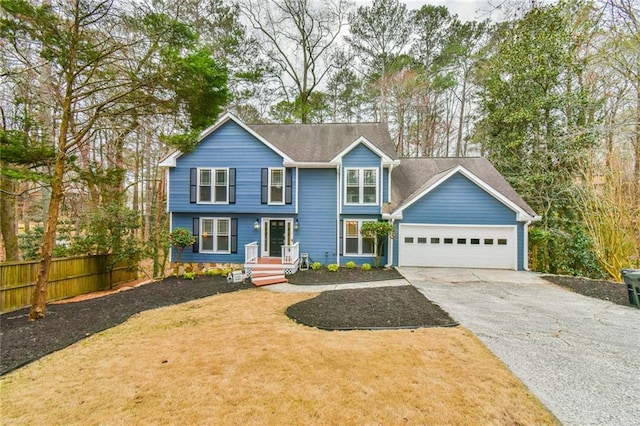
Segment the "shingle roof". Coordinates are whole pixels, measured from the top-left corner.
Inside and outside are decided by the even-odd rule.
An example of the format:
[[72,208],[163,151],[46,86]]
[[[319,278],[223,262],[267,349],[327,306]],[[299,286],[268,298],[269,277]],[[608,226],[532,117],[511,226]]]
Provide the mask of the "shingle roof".
[[390,138],[387,126],[381,123],[327,123],[323,124],[248,124],[246,125],[295,161],[300,162],[328,162],[359,138],[364,137],[393,160],[397,158],[394,145]]
[[459,158],[455,157],[439,158],[421,157],[423,158],[402,158],[400,166],[394,168],[392,174],[392,199],[394,203],[386,207],[386,212],[392,212],[401,208],[434,184],[448,172],[460,165],[479,178],[531,216],[537,216],[533,210],[511,186],[486,158],[480,157],[469,157]]

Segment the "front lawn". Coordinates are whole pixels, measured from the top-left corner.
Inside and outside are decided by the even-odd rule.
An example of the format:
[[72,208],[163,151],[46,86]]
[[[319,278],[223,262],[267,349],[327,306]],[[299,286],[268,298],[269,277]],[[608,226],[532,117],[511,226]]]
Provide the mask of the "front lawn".
[[251,289],[196,300],[178,305],[142,312],[121,325],[99,333],[0,378],[0,398],[3,402],[3,423],[8,424],[427,424],[555,424],[553,417],[537,400],[479,340],[464,328],[424,328],[413,330],[329,332],[297,324],[284,315],[286,308],[316,295],[275,293],[262,289]]

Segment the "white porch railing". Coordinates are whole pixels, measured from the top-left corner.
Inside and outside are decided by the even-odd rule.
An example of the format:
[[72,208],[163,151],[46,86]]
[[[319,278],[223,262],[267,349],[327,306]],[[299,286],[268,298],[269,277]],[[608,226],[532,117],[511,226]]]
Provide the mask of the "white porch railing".
[[258,243],[259,242],[255,241],[245,245],[245,264],[257,264],[259,255],[258,252]]
[[282,264],[296,264],[299,259],[299,242],[297,242],[292,245],[282,245]]

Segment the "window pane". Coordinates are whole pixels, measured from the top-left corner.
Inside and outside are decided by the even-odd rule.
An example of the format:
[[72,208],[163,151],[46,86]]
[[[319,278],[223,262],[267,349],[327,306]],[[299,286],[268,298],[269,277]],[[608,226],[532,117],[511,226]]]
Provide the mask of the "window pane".
[[270,189],[270,201],[273,203],[279,203],[283,202],[283,190],[282,186],[277,187],[273,185]]
[[220,235],[228,235],[229,224],[229,220],[218,220],[217,223],[217,234]]
[[444,244],[453,244],[453,239],[451,238],[444,238]]
[[430,243],[433,244],[439,244],[440,242],[440,238],[434,237],[433,237],[430,239]]
[[373,254],[374,252],[374,245],[372,244],[372,240],[368,239],[362,239],[362,254]]
[[480,239],[476,238],[472,238],[470,241],[471,244],[474,245],[479,245],[480,243]]
[[225,186],[216,186],[215,189],[215,201],[218,202],[226,202],[227,200],[227,187]]
[[345,222],[346,232],[346,237],[351,238],[358,238],[358,222],[354,221],[347,221]]
[[414,241],[413,237],[405,237],[404,242],[410,244],[414,242]]
[[222,185],[226,186],[227,178],[227,170],[216,170],[215,177],[216,175],[216,182],[215,180],[216,185]]
[[376,170],[374,169],[370,169],[368,170],[364,170],[364,185],[367,186],[376,186]]
[[375,203],[376,201],[376,192],[377,192],[375,187],[364,187],[363,190],[363,203]]
[[229,237],[227,236],[218,236],[217,239],[217,251],[229,251]]
[[498,245],[507,245],[507,239],[498,239],[497,242]]
[[358,186],[359,184],[359,171],[357,170],[348,170],[347,173],[347,185],[350,186]]
[[201,250],[204,251],[213,251],[213,234],[209,234],[208,236],[202,236],[202,245]]
[[209,186],[200,186],[200,196],[199,201],[204,202],[210,202],[211,200],[211,187]]
[[211,170],[206,169],[208,170],[200,170],[200,185],[211,185]]
[[484,244],[487,245],[493,245],[494,240],[492,239],[484,239]]
[[359,188],[357,187],[347,187],[347,198],[346,202],[349,203],[359,203]]
[[418,237],[417,242],[420,244],[426,244],[427,242],[427,238],[422,237]]
[[345,254],[358,254],[358,239],[356,238],[346,238],[346,241]]
[[202,235],[209,235],[213,234],[213,220],[211,219],[203,219],[202,222],[201,229]]
[[458,238],[457,240],[457,244],[463,245],[467,243],[465,242],[468,241],[464,238]]
[[283,174],[282,170],[278,169],[273,169],[275,170],[271,170],[271,185],[278,186],[282,186],[283,182],[282,176]]

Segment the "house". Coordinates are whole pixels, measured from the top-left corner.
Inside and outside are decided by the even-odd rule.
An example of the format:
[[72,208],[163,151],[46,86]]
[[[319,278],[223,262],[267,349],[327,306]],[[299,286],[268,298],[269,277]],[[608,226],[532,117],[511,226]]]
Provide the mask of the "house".
[[182,227],[190,229],[197,238],[192,250],[186,249],[182,256],[183,262],[241,264],[257,279],[260,265],[274,264],[280,273],[295,273],[302,255],[311,262],[346,264],[349,260],[359,264],[372,262],[373,246],[359,235],[363,222],[383,220],[394,223],[395,238],[388,240],[382,258],[385,265],[413,266],[527,269],[527,225],[540,218],[485,158],[398,158],[386,126],[379,123],[317,124],[246,124],[228,112],[203,133],[195,150],[188,154],[173,152],[160,165],[168,168],[167,201],[171,229]]

